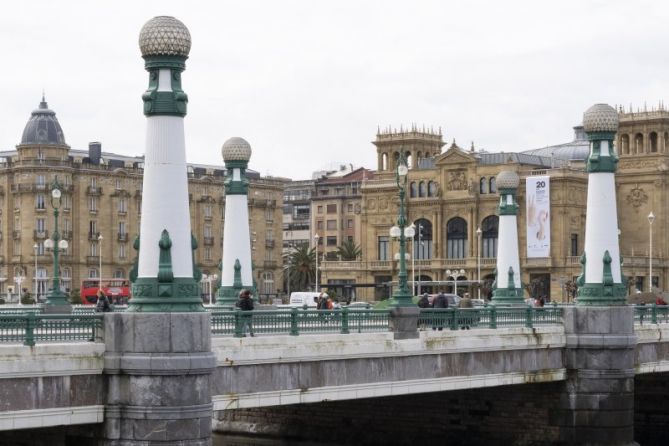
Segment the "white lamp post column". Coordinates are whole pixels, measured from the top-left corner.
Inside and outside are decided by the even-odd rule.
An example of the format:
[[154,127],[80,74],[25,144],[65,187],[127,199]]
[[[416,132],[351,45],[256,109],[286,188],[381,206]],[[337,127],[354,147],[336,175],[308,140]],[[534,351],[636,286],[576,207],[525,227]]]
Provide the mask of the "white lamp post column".
[[652,265],[653,259],[652,254],[653,242],[652,244],[653,236],[652,225],[655,219],[655,214],[651,211],[648,216],[649,228],[649,291],[652,292],[653,286],[653,276]]

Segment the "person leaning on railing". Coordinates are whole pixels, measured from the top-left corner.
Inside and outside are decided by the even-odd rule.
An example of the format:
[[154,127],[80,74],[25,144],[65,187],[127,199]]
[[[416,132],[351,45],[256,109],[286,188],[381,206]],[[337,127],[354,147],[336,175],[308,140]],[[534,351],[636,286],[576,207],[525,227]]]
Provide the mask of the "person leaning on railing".
[[[473,322],[472,317],[471,311],[463,311],[460,319],[460,323],[461,329],[465,329],[469,330]],[[460,301],[458,307],[462,309],[473,309],[473,303],[469,295],[469,293],[465,293],[463,298]]]
[[[236,304],[239,309],[244,312],[251,312],[254,308],[253,300],[252,300],[250,290],[242,290],[240,293],[239,299]],[[248,326],[249,333],[252,338],[254,336],[252,322],[252,314],[246,313],[241,315],[240,321],[241,323],[241,333],[244,338],[246,335],[246,329]]]

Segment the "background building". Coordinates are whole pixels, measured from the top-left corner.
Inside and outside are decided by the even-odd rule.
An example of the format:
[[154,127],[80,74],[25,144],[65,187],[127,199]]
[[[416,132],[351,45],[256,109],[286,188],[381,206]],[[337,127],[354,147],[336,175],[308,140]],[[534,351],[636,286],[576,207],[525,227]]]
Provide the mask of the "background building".
[[[20,287],[43,297],[49,285],[48,279],[54,274],[52,256],[43,246],[54,225],[49,188],[56,175],[64,188],[59,224],[60,236],[69,242],[69,248],[60,256],[62,287],[66,291],[79,288],[82,280],[88,278],[127,278],[137,254],[132,246],[139,229],[142,192],[143,159],[103,152],[101,142],[90,143],[87,151],[71,149],[66,143],[63,131],[54,113],[43,99],[28,121],[16,150],[0,152],[0,294],[5,297],[12,288],[15,300],[18,288],[15,278],[23,277]],[[260,294],[276,294],[281,274],[281,215],[284,180],[260,177],[257,172],[249,172],[250,185],[249,204],[254,270]],[[223,182],[225,169],[220,166],[188,165],[188,174],[191,227],[199,245],[195,253],[197,263],[206,275],[220,274],[218,264],[222,256],[222,247],[225,201]]]

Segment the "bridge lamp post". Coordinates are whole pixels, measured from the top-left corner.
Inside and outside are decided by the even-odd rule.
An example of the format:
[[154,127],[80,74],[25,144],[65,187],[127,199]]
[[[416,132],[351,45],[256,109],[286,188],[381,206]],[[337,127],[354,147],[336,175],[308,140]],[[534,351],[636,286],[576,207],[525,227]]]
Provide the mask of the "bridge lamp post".
[[458,295],[457,294],[457,283],[458,277],[463,276],[464,276],[465,272],[464,269],[456,270],[458,269],[452,270],[448,269],[450,270],[446,270],[446,275],[454,280],[454,294]]
[[649,228],[649,291],[652,292],[653,285],[652,264],[652,238],[653,234],[652,229],[652,225],[655,219],[655,214],[651,211],[648,216]]
[[[423,228],[422,224],[418,224],[418,240],[417,251],[413,254],[418,254],[419,251],[424,255],[423,249],[424,243],[422,240],[422,234]],[[421,296],[421,281],[422,277],[421,272],[421,265],[419,262],[418,269],[418,277],[417,294]],[[419,260],[423,260],[422,256]]]
[[38,245],[36,242],[33,247],[34,249],[34,299],[34,303],[37,303],[38,299],[38,286],[37,265]]
[[399,264],[398,287],[393,293],[393,305],[397,307],[413,307],[414,305],[411,299],[411,294],[408,288],[407,283],[406,252],[406,239],[408,235],[407,230],[405,212],[405,198],[408,170],[404,153],[400,155],[396,173],[396,181],[399,191],[399,196],[400,200],[399,205],[397,225],[392,227],[390,231],[391,237],[399,237],[400,246],[399,259]]
[[478,297],[479,301],[481,298],[481,252],[482,248],[481,244],[482,238],[482,231],[479,226],[476,231],[478,241],[477,252],[477,269]]
[[15,277],[14,276],[14,280],[17,285],[18,289],[18,305],[22,307],[22,290],[21,285],[25,278],[24,276],[23,276],[19,273],[20,274]]
[[103,238],[102,234],[99,234],[97,239],[98,241],[99,247],[98,245],[99,255],[99,290],[102,290],[102,244]]
[[58,220],[59,210],[61,206],[61,198],[62,194],[61,187],[56,177],[51,186],[51,202],[54,212],[54,230],[51,237],[44,242],[47,249],[53,249],[54,263],[54,272],[52,286],[48,291],[46,305],[53,307],[69,307],[69,303],[67,302],[65,293],[60,289],[59,260],[59,250],[64,250],[68,248],[68,241],[60,239],[60,234],[58,230]]
[[415,258],[416,254],[415,243],[415,235],[416,233],[415,224],[411,223],[413,224],[405,229],[405,237],[411,238],[412,243],[411,244],[413,251],[414,251],[411,257],[412,265],[412,282],[411,280],[412,285],[411,290],[412,296],[416,295],[415,278]]
[[318,246],[318,242],[320,237],[319,234],[315,234],[314,236],[315,252],[315,292],[319,291],[318,270],[318,257],[319,253]]

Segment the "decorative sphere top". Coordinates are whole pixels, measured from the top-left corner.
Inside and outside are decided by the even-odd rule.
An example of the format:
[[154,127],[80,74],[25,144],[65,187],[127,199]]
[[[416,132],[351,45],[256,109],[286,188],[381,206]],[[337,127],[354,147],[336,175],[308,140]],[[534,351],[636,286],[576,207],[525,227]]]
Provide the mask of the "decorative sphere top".
[[252,151],[250,144],[242,138],[238,137],[232,137],[225,142],[222,147],[222,155],[224,161],[249,161]]
[[143,57],[152,56],[173,56],[188,57],[191,45],[191,37],[187,28],[182,22],[175,18],[170,16],[157,16],[146,22],[140,31],[139,42],[140,49]]
[[595,104],[585,111],[583,117],[583,124],[585,132],[616,132],[618,128],[618,112],[612,107],[607,104]]
[[518,188],[520,180],[518,174],[513,171],[501,171],[496,178],[496,185],[498,189],[514,189]]

